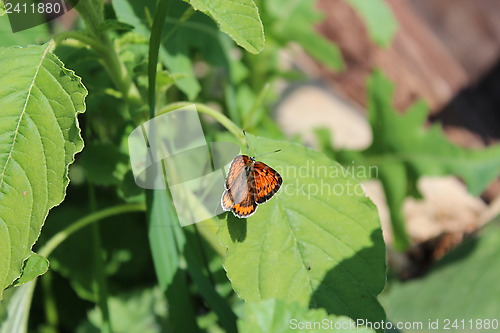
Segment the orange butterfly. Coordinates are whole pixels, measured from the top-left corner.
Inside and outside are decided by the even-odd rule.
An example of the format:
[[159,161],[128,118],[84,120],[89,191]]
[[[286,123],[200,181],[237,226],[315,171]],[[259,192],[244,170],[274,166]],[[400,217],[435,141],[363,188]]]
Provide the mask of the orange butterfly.
[[225,184],[226,189],[223,194],[221,200],[221,206],[226,211],[232,211],[234,215],[240,218],[245,218],[254,214],[258,205],[268,201],[279,189],[282,184],[282,178],[279,173],[264,163],[255,161],[255,158],[244,155],[238,155],[232,161]]

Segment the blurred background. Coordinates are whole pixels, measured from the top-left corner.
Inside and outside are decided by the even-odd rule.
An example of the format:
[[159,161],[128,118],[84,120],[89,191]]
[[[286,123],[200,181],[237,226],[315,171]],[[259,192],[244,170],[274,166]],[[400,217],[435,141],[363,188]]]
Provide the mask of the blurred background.
[[[293,48],[284,55],[285,60],[308,75],[311,82],[287,85],[276,111],[278,123],[288,136],[300,135],[311,145],[316,147],[314,129],[327,126],[333,134],[332,143],[338,149],[365,149],[372,143],[372,134],[366,118],[367,96],[366,80],[374,69],[380,69],[395,85],[393,107],[401,113],[417,100],[424,100],[429,108],[427,124],[440,124],[449,141],[466,148],[479,148],[499,143],[500,136],[500,5],[499,1],[435,0],[386,0],[398,26],[391,43],[386,48],[376,44],[370,36],[362,15],[345,0],[321,0],[316,4],[326,18],[315,27],[321,34],[337,45],[341,51],[345,66],[343,71],[335,72],[310,57],[299,47]],[[497,178],[478,198],[468,194],[465,186],[457,177],[423,177],[419,184],[424,199],[406,199],[404,209],[409,235],[415,244],[443,238],[434,245],[433,259],[441,257],[448,247],[461,241],[462,237],[486,223],[500,212],[500,182]],[[369,181],[365,185],[370,196],[376,203],[381,214],[386,242],[390,245],[392,241],[388,210],[379,182]]]

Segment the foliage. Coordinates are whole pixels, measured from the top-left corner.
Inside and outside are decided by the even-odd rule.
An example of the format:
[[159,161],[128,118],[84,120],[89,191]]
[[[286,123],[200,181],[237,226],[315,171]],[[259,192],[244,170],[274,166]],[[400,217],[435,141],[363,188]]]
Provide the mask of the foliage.
[[[62,30],[58,26],[41,26],[0,39],[0,46],[17,45],[0,49],[0,101],[1,105],[0,178],[0,292],[10,285],[0,306],[0,332],[56,331],[97,332],[199,332],[288,332],[291,319],[351,324],[357,318],[379,323],[387,317],[377,298],[386,284],[385,246],[375,205],[359,189],[359,182],[327,154],[342,162],[352,159],[367,166],[380,161],[389,191],[394,187],[394,213],[409,187],[399,187],[404,177],[390,168],[411,174],[413,186],[420,174],[459,173],[475,192],[483,188],[494,174],[487,167],[479,178],[474,171],[492,158],[487,152],[467,153],[447,143],[438,130],[423,131],[419,128],[426,112],[417,108],[404,117],[394,115],[390,106],[390,86],[380,75],[373,78],[370,93],[370,116],[377,140],[366,152],[318,152],[287,141],[269,112],[277,97],[276,82],[301,78],[301,74],[281,65],[280,53],[294,42],[318,61],[335,70],[343,69],[343,59],[337,47],[315,32],[314,26],[322,17],[312,0],[231,1],[227,0],[115,0],[110,3],[100,0],[80,1],[76,9],[81,17],[75,30],[56,33],[51,42],[49,32]],[[233,142],[251,156],[281,149],[279,153],[267,155],[261,159],[279,171],[284,179],[283,189],[251,217],[241,221],[228,212],[194,225],[181,227],[171,193],[164,189],[144,190],[136,185],[130,163],[128,135],[149,119],[195,103],[207,142]],[[371,37],[380,45],[388,45],[397,27],[388,7],[379,0],[369,5],[349,0],[365,20]],[[83,146],[76,116],[86,108],[80,119],[86,147],[68,171],[68,166]],[[427,161],[438,154],[446,158],[435,168]],[[198,204],[198,194],[187,192],[188,199]],[[400,153],[428,156],[423,161]],[[453,163],[467,163],[460,171]],[[390,160],[380,158],[388,149]],[[5,21],[0,20],[0,29],[8,28]],[[401,126],[393,134],[386,129]],[[373,23],[383,17],[383,25]],[[361,327],[356,331],[374,332]]]
[[[434,322],[438,320],[440,330],[445,330],[446,319],[451,320],[448,324],[449,329],[456,329],[469,332],[479,332],[485,329],[494,329],[494,327],[487,328],[493,318],[498,320],[500,288],[496,281],[498,274],[499,266],[494,264],[498,261],[498,254],[500,250],[500,225],[497,218],[482,229],[477,235],[465,242],[434,265],[429,274],[422,278],[403,284],[396,284],[389,290],[385,300],[390,318],[393,322],[402,321],[421,321],[426,325],[428,321]],[[408,299],[412,299],[412,305],[411,310],[406,306]],[[419,332],[423,330],[408,330],[404,332]],[[464,323],[460,322],[464,318]]]
[[[442,175],[457,175],[465,182],[470,192],[475,195],[480,194],[500,173],[500,146],[495,146],[479,150],[465,149],[450,143],[446,138],[439,125],[435,124],[425,129],[424,124],[428,113],[426,106],[422,103],[417,103],[411,107],[403,114],[399,115],[391,105],[393,86],[380,72],[376,72],[370,79],[368,85],[368,115],[373,135],[373,141],[370,147],[363,151],[352,151],[346,150],[334,151],[326,145],[326,150],[342,164],[349,165],[355,164],[367,167],[376,166],[377,171],[366,175],[373,177],[379,177],[383,185],[390,211],[392,227],[394,234],[396,247],[403,249],[410,245],[406,234],[402,206],[405,198],[409,195],[418,196],[417,181],[423,175],[437,176]],[[322,133],[322,142],[328,141],[327,137]]]
[[374,42],[381,46],[385,47],[389,46],[397,30],[397,23],[393,16],[387,3],[380,0],[367,1],[359,0],[349,0],[349,3],[357,10],[364,20],[369,34]]

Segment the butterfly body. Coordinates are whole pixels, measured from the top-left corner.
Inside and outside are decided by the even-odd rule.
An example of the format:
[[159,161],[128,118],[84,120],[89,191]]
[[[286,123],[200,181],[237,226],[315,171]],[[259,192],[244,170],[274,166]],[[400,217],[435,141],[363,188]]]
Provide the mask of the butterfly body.
[[244,155],[237,155],[232,162],[225,183],[225,190],[221,199],[221,206],[226,211],[232,211],[234,215],[241,218],[245,218],[254,214],[258,205],[268,201],[279,189],[282,184],[282,178],[279,173],[264,163],[256,161],[255,158]]

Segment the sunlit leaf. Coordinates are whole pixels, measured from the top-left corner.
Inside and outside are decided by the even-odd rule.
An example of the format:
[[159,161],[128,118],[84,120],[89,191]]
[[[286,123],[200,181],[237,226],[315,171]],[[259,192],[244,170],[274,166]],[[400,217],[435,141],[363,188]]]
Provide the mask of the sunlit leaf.
[[300,332],[304,333],[325,332],[348,332],[371,333],[376,331],[360,327],[355,326],[353,320],[345,316],[339,317],[328,315],[324,309],[312,309],[310,310],[295,303],[288,303],[274,299],[270,299],[262,302],[247,302],[246,307],[245,318],[238,321],[239,333],[266,333],[270,332],[277,333]]
[[0,293],[21,275],[23,263],[31,254],[31,248],[36,241],[49,210],[63,201],[69,180],[67,176],[68,165],[73,162],[75,153],[79,152],[83,146],[77,119],[77,114],[85,110],[84,99],[87,93],[79,78],[71,71],[65,69],[62,63],[50,52],[51,44],[43,46],[0,48],[0,55],[0,203],[0,257],[2,261],[0,268]]
[[235,290],[241,298],[247,301],[258,301],[270,298],[277,298],[287,302],[297,302],[301,305],[325,309],[330,314],[348,316],[353,319],[364,318],[374,322],[385,319],[384,311],[376,299],[385,284],[385,249],[376,208],[364,194],[358,182],[339,165],[319,153],[285,141],[275,141],[247,135],[250,145],[257,155],[281,149],[278,153],[266,155],[262,160],[282,174],[283,188],[268,202],[259,206],[255,214],[246,220],[235,218],[230,212],[221,222],[219,238],[228,248],[224,266]]
[[17,286],[28,282],[43,274],[48,271],[49,264],[48,260],[44,257],[32,252],[31,254],[25,262],[22,270],[21,277],[15,281],[14,285]]
[[259,53],[264,47],[264,35],[263,26],[259,16],[258,8],[252,0],[241,0],[237,1],[231,0],[185,0],[195,9],[203,12],[211,16],[219,25],[221,30],[229,35],[236,43],[252,53]]

